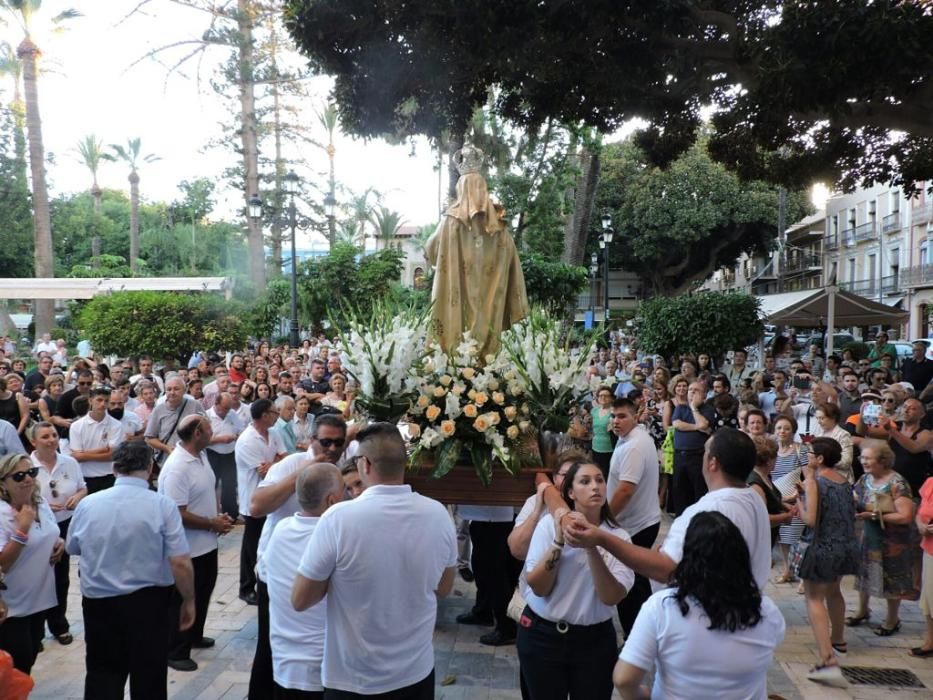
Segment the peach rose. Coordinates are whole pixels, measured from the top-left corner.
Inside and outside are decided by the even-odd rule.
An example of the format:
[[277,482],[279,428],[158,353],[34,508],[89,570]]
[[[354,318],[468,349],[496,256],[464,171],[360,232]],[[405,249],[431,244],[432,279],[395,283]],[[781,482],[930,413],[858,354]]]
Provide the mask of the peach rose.
[[412,439],[418,438],[421,434],[421,430],[419,425],[415,423],[408,423],[408,429],[409,437]]
[[472,424],[474,429],[479,432],[484,432],[490,427],[488,420],[483,416],[479,416]]
[[476,404],[468,404],[464,406],[463,411],[464,415],[470,418],[475,418],[478,414],[478,410]]
[[423,409],[427,407],[430,403],[430,398],[426,395],[422,394],[418,399],[417,404],[418,407]]
[[461,374],[465,379],[470,380],[475,376],[475,369],[468,367],[461,369]]
[[446,394],[446,390],[444,387],[440,386],[436,386],[433,391],[433,395],[436,397],[442,397]]
[[515,425],[510,425],[506,432],[508,439],[514,440],[518,438],[520,433],[519,427]]
[[432,422],[436,420],[441,413],[441,409],[435,405],[431,405],[426,411],[426,416],[428,420]]
[[455,422],[451,420],[446,420],[440,423],[440,433],[446,437],[449,437],[453,435],[455,431]]
[[452,378],[448,375],[446,374],[442,376],[439,379],[440,384],[444,386],[445,387],[449,386],[452,380]]
[[509,421],[514,421],[517,415],[517,410],[515,406],[508,406],[503,409],[503,411],[506,417]]
[[486,403],[489,399],[488,395],[484,392],[477,392],[473,399],[476,404],[481,407]]
[[494,391],[492,395],[492,399],[496,404],[501,405],[505,403],[505,397],[504,393],[498,391]]

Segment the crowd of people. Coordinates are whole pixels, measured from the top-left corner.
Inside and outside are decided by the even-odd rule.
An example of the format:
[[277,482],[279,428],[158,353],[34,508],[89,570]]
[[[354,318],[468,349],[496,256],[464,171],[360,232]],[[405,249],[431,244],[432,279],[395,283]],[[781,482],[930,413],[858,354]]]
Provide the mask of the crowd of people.
[[[886,613],[873,630],[881,637],[900,632],[900,601],[920,601],[928,632],[912,655],[933,658],[933,481],[931,477],[933,366],[922,343],[899,366],[883,333],[862,360],[845,353],[823,358],[817,346],[794,355],[790,340],[779,335],[757,368],[739,348],[720,366],[711,354],[665,358],[645,354],[617,333],[588,365],[594,392],[575,414],[572,439],[519,511],[507,506],[444,506],[413,492],[404,482],[407,452],[403,426],[367,422],[355,411],[353,379],[343,372],[339,347],[315,337],[292,349],[261,342],[243,353],[193,353],[186,366],[156,366],[152,358],[73,357],[45,340],[23,359],[0,338],[0,569],[4,577],[0,647],[28,674],[49,635],[61,645],[73,643],[67,607],[70,557],[78,556],[86,654],[86,698],[121,698],[128,679],[132,698],[166,698],[167,668],[194,672],[199,651],[216,643],[204,633],[218,570],[218,539],[240,526],[239,598],[257,609],[258,633],[249,686],[249,698],[435,697],[433,636],[438,598],[450,592],[457,574],[476,585],[475,604],[456,621],[485,628],[480,644],[517,645],[523,698],[599,700],[618,690],[623,697],[765,697],[767,670],[784,634],[784,617],[765,593],[775,552],[784,564],[773,585],[800,585],[819,654],[809,679],[841,686],[846,627],[871,623],[871,597],[886,599]],[[855,574],[858,605],[847,617],[840,580]],[[659,541],[665,513],[675,518]],[[615,619],[625,640],[620,653]]]

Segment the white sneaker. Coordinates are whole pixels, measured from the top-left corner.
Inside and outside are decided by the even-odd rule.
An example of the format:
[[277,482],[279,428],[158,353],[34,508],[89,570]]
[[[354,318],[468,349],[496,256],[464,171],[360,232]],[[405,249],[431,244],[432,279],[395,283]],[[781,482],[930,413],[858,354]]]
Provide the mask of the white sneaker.
[[834,665],[815,666],[806,674],[809,680],[831,686],[843,688],[849,686],[838,664],[832,664]]

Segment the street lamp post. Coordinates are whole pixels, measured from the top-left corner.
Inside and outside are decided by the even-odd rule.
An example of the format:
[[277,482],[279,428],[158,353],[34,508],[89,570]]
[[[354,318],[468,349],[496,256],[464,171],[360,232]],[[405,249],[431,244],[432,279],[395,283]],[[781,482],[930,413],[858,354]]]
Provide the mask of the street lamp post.
[[591,276],[590,312],[595,322],[595,308],[596,286],[596,276],[599,269],[597,255],[594,251],[591,256],[590,272]]
[[600,246],[603,250],[604,274],[604,292],[603,296],[604,306],[604,319],[607,325],[610,319],[609,296],[609,255],[610,245],[613,239],[614,233],[611,216],[607,213],[601,217],[602,233],[600,239]]
[[296,241],[296,217],[295,196],[298,192],[300,183],[298,175],[291,169],[284,178],[284,188],[289,197],[289,204],[288,208],[291,242],[291,291],[290,308],[291,312],[289,341],[291,347],[296,348],[300,346],[297,306],[297,264]]

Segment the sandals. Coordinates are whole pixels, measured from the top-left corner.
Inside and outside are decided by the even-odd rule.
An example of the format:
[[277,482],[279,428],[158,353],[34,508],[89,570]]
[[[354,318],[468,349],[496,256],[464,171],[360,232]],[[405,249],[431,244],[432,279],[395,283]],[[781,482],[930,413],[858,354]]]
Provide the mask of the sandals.
[[793,574],[789,573],[785,573],[779,577],[774,580],[774,584],[784,584],[797,582],[797,578]]
[[898,620],[893,627],[889,628],[883,625],[874,630],[874,633],[878,636],[882,637],[886,637],[891,636],[900,630],[901,626],[900,620]]
[[869,620],[871,612],[872,611],[868,610],[862,615],[858,616],[846,616],[845,621],[846,626],[851,627],[856,627],[861,625],[865,622]]
[[911,656],[919,658],[929,658],[933,657],[933,649],[925,649],[921,646],[912,648],[909,652]]
[[[846,655],[848,650],[847,646],[847,642],[843,642],[841,643],[831,643],[833,650],[839,655]],[[933,650],[929,653],[933,656]]]

